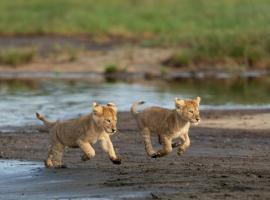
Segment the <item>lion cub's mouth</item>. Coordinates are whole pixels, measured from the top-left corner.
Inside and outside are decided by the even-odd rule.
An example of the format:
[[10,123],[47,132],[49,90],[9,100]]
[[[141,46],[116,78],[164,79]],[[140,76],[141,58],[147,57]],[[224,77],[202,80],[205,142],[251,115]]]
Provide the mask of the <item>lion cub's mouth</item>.
[[191,120],[191,123],[196,126],[202,121],[200,120]]
[[108,134],[112,135],[118,132],[116,131],[118,130],[112,130],[108,131],[110,130],[105,130]]

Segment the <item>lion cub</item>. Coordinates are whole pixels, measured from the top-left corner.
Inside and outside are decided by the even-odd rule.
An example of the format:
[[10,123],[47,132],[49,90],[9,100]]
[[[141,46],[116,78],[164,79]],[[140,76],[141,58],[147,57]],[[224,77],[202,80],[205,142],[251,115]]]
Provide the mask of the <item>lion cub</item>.
[[[184,100],[176,98],[175,101],[175,109],[172,110],[164,108],[158,107],[153,107],[147,108],[138,113],[136,110],[137,106],[145,102],[135,102],[131,108],[131,112],[134,116],[136,120],[144,141],[147,154],[153,158],[160,157],[164,156],[170,153],[174,147],[178,147],[177,155],[181,155],[190,145],[190,141],[188,133],[190,127],[190,123],[194,124],[198,124],[200,121],[199,108],[199,104],[201,99],[202,98],[198,97],[194,100]],[[163,148],[155,152],[152,146],[151,141],[151,133],[157,134],[159,139],[159,143],[163,145]],[[172,144],[172,140],[179,138],[183,141],[182,142]]]
[[36,117],[40,120],[44,122],[44,125],[48,127],[51,137],[51,142],[48,153],[48,157],[45,161],[45,166],[49,168],[56,168],[63,167],[62,162],[63,151],[66,146],[73,148],[79,147],[85,153],[82,157],[83,161],[89,160],[95,156],[95,151],[91,145],[94,144],[99,140],[103,149],[108,154],[111,161],[115,164],[121,164],[120,157],[116,156],[114,148],[112,143],[110,139],[110,135],[113,135],[117,130],[116,126],[117,122],[117,109],[116,105],[112,103],[108,103],[107,105],[100,105],[94,102],[92,106],[93,112],[88,115],[75,119],[58,122],[51,122],[47,121],[44,117],[37,113],[36,112]]

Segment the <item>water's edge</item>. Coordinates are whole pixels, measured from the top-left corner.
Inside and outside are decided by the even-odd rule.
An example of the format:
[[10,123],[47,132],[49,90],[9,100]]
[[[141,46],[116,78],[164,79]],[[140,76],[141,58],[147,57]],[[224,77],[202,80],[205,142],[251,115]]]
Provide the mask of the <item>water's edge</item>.
[[203,110],[213,110],[257,109],[270,109],[270,103],[269,80],[258,81],[256,80],[244,80],[240,79],[234,82],[209,82],[185,81],[176,83],[156,84],[145,83],[141,84],[125,83],[95,83],[87,81],[55,80],[24,80],[12,79],[10,80],[0,80],[0,127],[11,126],[19,126],[32,125],[37,123],[34,113],[39,112],[52,120],[73,118],[91,112],[91,104],[95,101],[102,104],[110,102],[116,103],[119,111],[129,111],[133,102],[142,100],[147,103],[139,108],[143,108],[155,105],[170,108],[174,108],[174,101],[175,97],[182,98],[194,98],[200,95],[202,99],[200,109]]

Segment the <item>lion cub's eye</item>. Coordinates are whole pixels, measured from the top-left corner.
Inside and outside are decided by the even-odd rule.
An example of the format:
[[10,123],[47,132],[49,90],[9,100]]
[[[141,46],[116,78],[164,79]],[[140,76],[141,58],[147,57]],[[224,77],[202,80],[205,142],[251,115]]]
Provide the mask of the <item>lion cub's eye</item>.
[[109,119],[105,120],[110,123],[112,121]]
[[189,110],[189,113],[193,114],[194,113],[193,110]]

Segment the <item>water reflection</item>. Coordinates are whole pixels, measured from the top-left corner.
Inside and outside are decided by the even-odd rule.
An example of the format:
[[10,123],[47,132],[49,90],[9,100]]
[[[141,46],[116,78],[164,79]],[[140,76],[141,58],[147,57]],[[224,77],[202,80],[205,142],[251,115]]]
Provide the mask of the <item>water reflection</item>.
[[259,78],[253,78],[248,78],[222,79],[213,80],[209,79],[203,80],[192,80],[192,79],[170,84],[173,91],[180,91],[184,93],[184,94],[199,95],[203,97],[203,103],[209,105],[224,105],[228,104],[236,106],[237,104],[240,106],[254,106],[265,105],[270,104],[270,81],[269,77]]
[[38,124],[33,114],[37,111],[46,115],[53,120],[61,118],[69,118],[90,112],[90,105],[93,100],[102,103],[106,103],[111,101],[116,102],[120,110],[124,111],[128,111],[133,101],[142,100],[148,102],[147,106],[152,105],[160,105],[170,107],[174,106],[173,100],[176,96],[186,98],[201,96],[203,100],[202,105],[202,109],[211,108],[268,108],[270,104],[270,88],[269,79],[239,79],[233,80],[221,80],[217,81],[207,80],[202,81],[191,79],[174,83],[162,83],[152,84],[148,83],[143,85],[118,83],[109,83],[97,84],[85,81],[71,81],[49,80],[16,80],[0,81],[0,126],[13,126],[31,124]]

